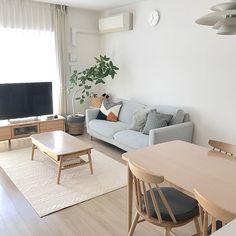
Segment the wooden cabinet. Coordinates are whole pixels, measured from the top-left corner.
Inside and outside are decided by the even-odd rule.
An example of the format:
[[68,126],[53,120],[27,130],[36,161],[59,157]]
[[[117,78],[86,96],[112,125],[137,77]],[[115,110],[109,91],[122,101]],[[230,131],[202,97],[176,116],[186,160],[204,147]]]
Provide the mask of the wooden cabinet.
[[39,132],[39,123],[35,122],[32,123],[18,124],[11,125],[11,139],[19,138],[23,137],[27,137],[31,135]]
[[45,132],[53,131],[58,130],[63,130],[64,132],[65,124],[64,119],[62,120],[63,119],[59,119],[57,120],[52,120],[41,122],[39,125],[39,131],[40,133]]
[[11,139],[11,129],[8,125],[7,127],[0,127],[0,141],[8,140]]
[[12,123],[7,123],[1,124],[0,122],[0,141],[2,141],[14,139],[24,137],[28,137],[32,134],[60,130],[64,131],[65,129],[65,121],[64,117],[59,116],[57,119],[49,119],[51,120],[45,119],[39,119],[39,120],[23,122],[11,124]]

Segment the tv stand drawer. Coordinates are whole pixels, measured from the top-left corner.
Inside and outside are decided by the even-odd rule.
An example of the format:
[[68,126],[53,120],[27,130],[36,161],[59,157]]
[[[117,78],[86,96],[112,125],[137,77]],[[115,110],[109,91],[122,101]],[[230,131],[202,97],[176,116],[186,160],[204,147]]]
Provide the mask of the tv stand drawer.
[[63,132],[65,128],[64,119],[58,119],[60,120],[56,120],[41,122],[39,126],[40,132],[40,133],[45,132],[53,131],[58,130],[62,130]]
[[30,125],[21,125],[17,127],[14,127],[12,131],[14,132],[12,134],[13,138],[23,137],[27,137],[31,135],[31,134],[35,134],[38,133],[38,124],[32,125],[32,124]]
[[11,128],[9,127],[0,127],[0,141],[9,140],[11,139]]

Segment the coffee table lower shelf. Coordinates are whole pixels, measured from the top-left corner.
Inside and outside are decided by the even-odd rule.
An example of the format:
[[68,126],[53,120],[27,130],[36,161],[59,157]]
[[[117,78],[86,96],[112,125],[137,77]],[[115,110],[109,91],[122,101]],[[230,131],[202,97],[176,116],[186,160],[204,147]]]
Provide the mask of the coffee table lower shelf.
[[[55,158],[51,156],[51,155],[55,156],[51,153],[50,155],[47,151],[41,149],[38,147],[33,143],[32,146],[32,151],[31,160],[35,159],[34,158],[34,153],[35,149],[38,149],[58,166],[57,184],[61,183],[60,182],[61,172],[63,170],[72,168],[84,165],[89,164],[91,174],[93,174],[93,169],[91,155],[91,149],[89,149],[85,151],[79,151],[75,153],[56,156],[56,160]],[[82,156],[83,155],[88,155],[88,161],[83,160],[80,156]],[[74,163],[68,163],[70,161],[74,161],[78,160],[80,162]],[[66,164],[67,161],[68,164]]]

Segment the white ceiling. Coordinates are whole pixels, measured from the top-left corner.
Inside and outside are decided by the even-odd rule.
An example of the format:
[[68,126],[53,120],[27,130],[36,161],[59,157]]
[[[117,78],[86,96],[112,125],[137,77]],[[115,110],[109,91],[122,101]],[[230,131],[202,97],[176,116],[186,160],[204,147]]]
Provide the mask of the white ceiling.
[[99,10],[99,11],[111,8],[113,8],[125,5],[136,2],[141,1],[139,0],[38,0],[36,1],[52,3],[57,4],[67,5],[68,6],[81,8],[95,10]]

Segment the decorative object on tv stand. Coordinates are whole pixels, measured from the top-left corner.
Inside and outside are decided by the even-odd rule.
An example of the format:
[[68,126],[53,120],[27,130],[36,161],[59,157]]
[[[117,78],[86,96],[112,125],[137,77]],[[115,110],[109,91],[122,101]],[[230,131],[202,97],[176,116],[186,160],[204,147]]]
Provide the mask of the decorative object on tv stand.
[[[104,56],[100,55],[99,59],[95,57],[96,62],[95,65],[80,72],[79,72],[75,70],[70,77],[69,82],[69,91],[70,91],[76,88],[77,90],[74,95],[73,99],[79,100],[80,104],[84,103],[85,99],[91,95],[90,91],[93,85],[104,84],[105,84],[105,80],[109,75],[113,80],[114,78],[117,73],[116,71],[120,69],[114,65],[110,58],[105,55]],[[81,92],[80,96],[76,97],[76,95],[76,94],[81,91]],[[74,112],[74,107],[73,109]],[[74,102],[73,105],[74,106]]]
[[235,35],[236,33],[236,1],[231,1],[233,2],[229,2],[216,5],[211,8],[212,12],[213,10],[214,12],[208,14],[196,20],[196,23],[199,24],[208,26],[212,26],[212,28],[218,30],[216,34],[225,35]]

